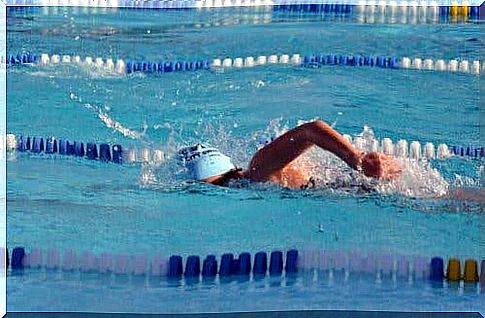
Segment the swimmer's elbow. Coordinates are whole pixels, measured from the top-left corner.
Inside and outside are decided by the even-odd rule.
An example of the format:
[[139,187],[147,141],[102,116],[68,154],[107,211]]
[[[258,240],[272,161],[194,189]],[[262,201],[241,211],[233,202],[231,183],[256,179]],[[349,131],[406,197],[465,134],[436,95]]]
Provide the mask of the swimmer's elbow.
[[321,120],[314,120],[314,121],[306,123],[300,126],[301,127],[306,131],[309,132],[309,131],[317,133],[330,133],[334,131],[334,129],[329,125],[325,122]]

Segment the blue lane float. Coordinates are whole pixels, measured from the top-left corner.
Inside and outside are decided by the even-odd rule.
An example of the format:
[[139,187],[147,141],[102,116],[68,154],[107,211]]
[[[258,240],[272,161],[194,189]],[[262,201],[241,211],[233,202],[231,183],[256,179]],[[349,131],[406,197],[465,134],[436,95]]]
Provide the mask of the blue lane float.
[[430,280],[437,281],[442,281],[444,278],[444,262],[442,258],[438,257],[434,257],[431,261]]
[[270,259],[270,263],[269,272],[271,276],[280,275],[282,274],[283,268],[283,253],[280,251],[273,251],[271,254]]
[[224,277],[231,276],[233,272],[232,269],[233,264],[234,260],[234,256],[232,253],[222,254],[219,271],[219,276]]
[[15,270],[23,269],[23,260],[25,255],[25,251],[24,247],[15,247],[12,252],[11,267],[14,271]]
[[287,253],[286,259],[286,263],[285,268],[286,273],[297,273],[298,271],[298,251],[296,250],[289,250]]
[[147,61],[128,61],[126,65],[126,73],[131,74],[136,72],[149,73],[163,73],[182,72],[189,71],[206,70],[210,69],[209,62],[208,60],[201,60],[199,61],[163,61],[159,62]]
[[264,252],[259,252],[255,254],[254,260],[253,271],[253,275],[258,276],[265,276],[267,271],[267,254]]
[[38,62],[38,57],[36,54],[29,52],[25,52],[27,53],[19,53],[15,55],[10,53],[7,57],[6,61],[5,61],[7,66],[19,65],[34,64]]
[[122,146],[117,144],[112,146],[112,160],[113,162],[118,164],[122,164]]
[[85,152],[84,151],[84,143],[75,141],[73,145],[74,147],[74,152],[75,156],[80,157],[84,157]]
[[193,255],[192,255],[187,258],[186,262],[185,273],[185,277],[199,277],[200,273],[200,260],[199,256]]
[[46,148],[45,152],[48,154],[52,154],[57,152],[58,151],[57,146],[57,140],[51,137],[52,138],[46,138]]
[[101,144],[100,147],[100,160],[106,162],[111,161],[111,155],[110,148],[108,144]]
[[88,159],[92,160],[96,160],[98,157],[97,145],[93,143],[87,143],[86,152],[86,156],[87,154]]
[[21,135],[18,140],[16,149],[21,152],[25,152],[29,151],[36,154],[44,153],[49,154],[72,155],[79,157],[86,157],[91,160],[98,160],[106,162],[113,162],[119,164],[123,164],[123,149],[121,145],[116,144],[111,147],[107,144],[99,144],[99,155],[98,152],[98,146],[94,143],[86,143],[78,141],[70,142],[69,140],[61,139],[58,140],[52,137],[44,138],[35,136],[33,137]]
[[275,4],[273,7],[273,11],[279,12],[283,11],[284,12],[296,12],[321,13],[329,13],[346,14],[350,14],[354,12],[357,6],[348,4],[312,3],[306,3],[302,4]]
[[452,153],[457,156],[464,156],[478,158],[484,158],[485,156],[485,147],[473,147],[469,146],[465,147],[461,146],[453,146],[452,149]]
[[251,257],[250,253],[246,252],[240,254],[238,259],[237,260],[237,272],[236,270],[237,275],[242,276],[246,276],[250,274],[251,270]]
[[183,272],[183,264],[182,257],[178,255],[173,255],[169,258],[168,271],[167,276],[170,278],[179,278],[182,276]]
[[217,274],[217,261],[215,255],[208,255],[204,261],[203,264],[202,272],[202,276],[205,278],[212,278],[216,276]]
[[311,68],[320,67],[327,65],[353,66],[358,67],[364,66],[373,67],[396,69],[400,68],[398,60],[396,57],[392,57],[380,56],[375,57],[371,55],[364,57],[360,55],[338,55],[330,54],[326,55],[322,54],[316,55],[304,55],[302,66]]

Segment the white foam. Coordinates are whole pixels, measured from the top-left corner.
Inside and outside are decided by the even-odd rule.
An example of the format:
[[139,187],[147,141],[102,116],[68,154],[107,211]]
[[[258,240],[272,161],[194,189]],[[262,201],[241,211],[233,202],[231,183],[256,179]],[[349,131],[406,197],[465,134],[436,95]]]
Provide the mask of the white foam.
[[378,188],[380,192],[389,194],[398,193],[407,196],[422,198],[435,198],[444,196],[448,193],[449,187],[449,183],[442,177],[440,173],[427,162],[414,161],[404,158],[398,158],[397,161],[402,170],[401,174],[397,179],[389,181],[384,181],[379,183]]
[[134,139],[139,139],[145,134],[130,129],[125,127],[119,122],[110,117],[108,114],[100,109],[98,109],[97,112],[98,117],[107,127],[119,132],[125,136]]

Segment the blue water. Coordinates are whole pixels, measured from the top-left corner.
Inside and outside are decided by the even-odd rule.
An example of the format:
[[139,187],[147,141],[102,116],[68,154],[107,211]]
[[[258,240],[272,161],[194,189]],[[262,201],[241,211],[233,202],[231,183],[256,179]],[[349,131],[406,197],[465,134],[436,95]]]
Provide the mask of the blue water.
[[[473,202],[429,198],[442,185],[479,187],[483,161],[457,158],[415,165],[400,185],[415,191],[409,196],[398,185],[376,193],[357,193],[353,190],[320,188],[300,192],[267,185],[238,189],[228,189],[187,182],[172,159],[161,166],[117,165],[72,158],[19,154],[9,155],[7,169],[7,245],[49,248],[150,255],[154,253],[186,255],[298,248],[369,252],[483,259],[483,205]],[[178,147],[197,141],[210,142],[232,156],[237,164],[245,168],[260,136],[293,127],[300,120],[324,119],[342,133],[357,134],[368,124],[377,136],[437,143],[483,146],[480,134],[480,78],[473,75],[369,68],[327,67],[316,69],[271,66],[229,71],[116,76],[80,67],[59,65],[51,67],[20,67],[7,69],[7,114],[8,132],[163,149],[170,157]],[[365,23],[353,18],[323,18],[313,15],[281,16],[268,10],[144,11],[126,10],[38,9],[9,10],[8,25],[8,51],[152,60],[217,58],[300,53],[377,54],[438,59],[462,58],[470,60],[483,58],[483,26],[473,23],[440,24]],[[436,289],[421,283],[324,280],[310,281],[302,276],[293,284],[269,281],[222,284],[170,286],[164,283],[113,282],[111,278],[87,279],[74,275],[34,271],[9,277],[8,310],[188,312],[308,308],[408,310],[484,310],[485,300],[474,290]],[[320,177],[329,174],[333,182],[352,173],[330,155],[315,150],[311,156]],[[99,119],[102,113],[141,137],[129,138]]]

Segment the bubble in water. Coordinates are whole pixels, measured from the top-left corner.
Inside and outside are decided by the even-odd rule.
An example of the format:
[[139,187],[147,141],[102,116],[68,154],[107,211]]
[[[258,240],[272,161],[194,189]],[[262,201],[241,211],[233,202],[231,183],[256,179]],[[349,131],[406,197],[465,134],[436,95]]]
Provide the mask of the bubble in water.
[[153,170],[154,166],[147,163],[148,164],[143,164],[141,170],[139,179],[139,183],[144,186],[152,185],[157,184],[157,179]]

